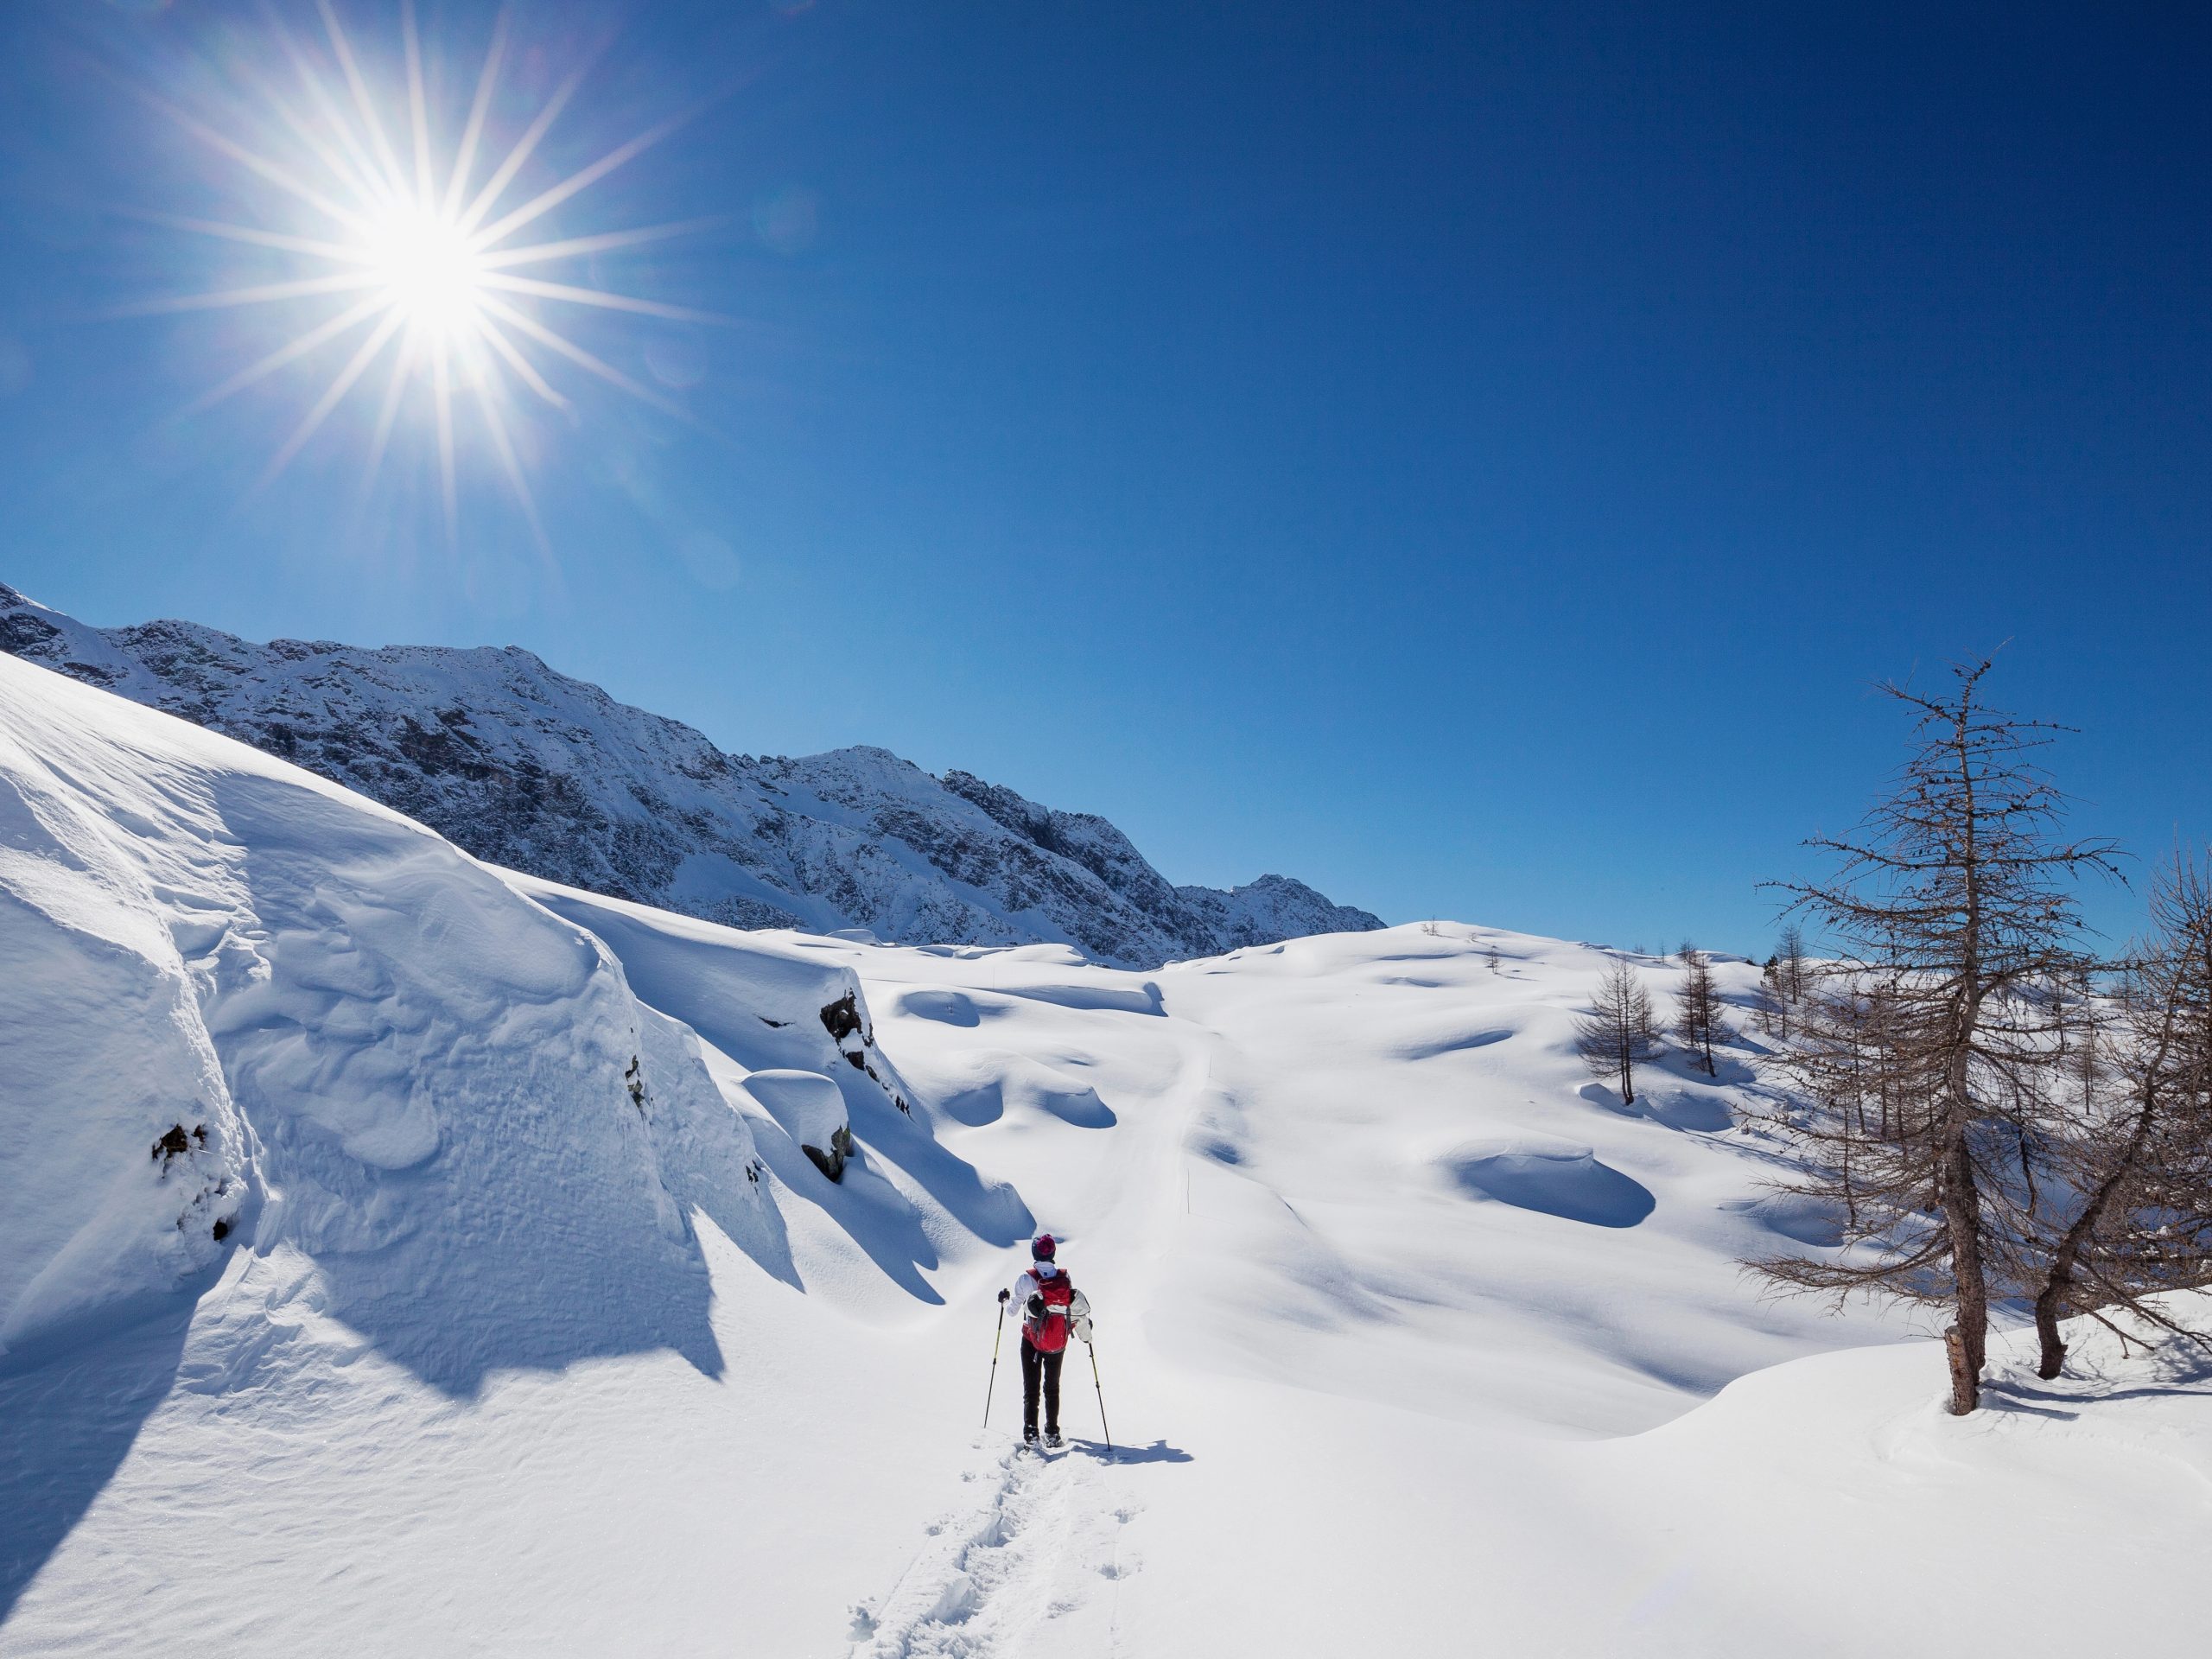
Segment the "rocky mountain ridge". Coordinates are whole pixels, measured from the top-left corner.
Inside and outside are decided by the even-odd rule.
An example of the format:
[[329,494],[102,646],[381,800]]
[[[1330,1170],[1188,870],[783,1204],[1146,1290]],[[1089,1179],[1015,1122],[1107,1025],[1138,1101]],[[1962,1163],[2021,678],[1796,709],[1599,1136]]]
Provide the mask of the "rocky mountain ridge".
[[799,758],[729,754],[682,722],[627,706],[518,648],[355,647],[323,640],[253,642],[184,620],[97,630],[0,584],[0,649],[279,755],[419,819],[477,857],[546,879],[740,926],[866,930],[889,941],[989,945],[1065,941],[1103,963],[1139,968],[1314,933],[1378,929],[1380,919],[1277,874],[1228,891],[1171,885],[1108,819],[1052,809],[959,770],[935,778],[885,749],[861,747]]

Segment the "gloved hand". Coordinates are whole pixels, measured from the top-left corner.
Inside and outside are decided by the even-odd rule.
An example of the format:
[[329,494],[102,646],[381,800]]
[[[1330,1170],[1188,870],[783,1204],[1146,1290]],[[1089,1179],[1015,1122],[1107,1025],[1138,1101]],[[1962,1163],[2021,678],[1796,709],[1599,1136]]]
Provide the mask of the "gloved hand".
[[1010,1291],[1003,1287],[998,1293],[997,1300],[1001,1304],[1007,1303],[1010,1298]]
[[1087,1344],[1090,1342],[1092,1335],[1090,1319],[1087,1317],[1077,1319],[1073,1323],[1073,1333],[1077,1338]]
[[1027,1300],[1027,1306],[1029,1315],[1033,1318],[1042,1318],[1046,1311],[1046,1305],[1040,1294],[1033,1294]]

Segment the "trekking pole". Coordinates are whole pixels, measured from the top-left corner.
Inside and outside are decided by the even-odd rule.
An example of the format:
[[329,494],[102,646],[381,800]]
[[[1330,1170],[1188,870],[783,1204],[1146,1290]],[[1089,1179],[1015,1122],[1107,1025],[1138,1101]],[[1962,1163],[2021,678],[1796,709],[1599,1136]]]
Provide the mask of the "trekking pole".
[[1100,1406],[1102,1425],[1109,1461],[1114,1459],[1114,1449],[1103,1398],[1103,1386],[1100,1382],[1094,1344],[1086,1338],[1086,1346],[1094,1371],[1094,1385]]
[[989,1382],[987,1388],[987,1402],[982,1426],[987,1429],[989,1412],[995,1393],[995,1369],[997,1364],[1006,1306],[1005,1300],[999,1303],[998,1322],[995,1335]]

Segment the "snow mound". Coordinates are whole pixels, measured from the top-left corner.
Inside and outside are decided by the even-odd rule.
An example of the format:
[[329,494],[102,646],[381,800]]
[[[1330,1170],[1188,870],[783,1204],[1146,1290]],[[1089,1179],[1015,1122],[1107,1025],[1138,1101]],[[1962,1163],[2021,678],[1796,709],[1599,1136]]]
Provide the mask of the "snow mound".
[[1470,1143],[1455,1150],[1444,1162],[1453,1179],[1471,1194],[1574,1222],[1611,1228],[1635,1227],[1652,1212],[1657,1201],[1648,1187],[1598,1160],[1590,1147],[1522,1141]]
[[1003,1001],[980,999],[963,992],[946,989],[922,989],[906,992],[897,1000],[897,1011],[909,1016],[938,1021],[944,1024],[971,1029],[980,1025],[984,1018],[1004,1014],[1007,1009]]
[[787,1070],[754,1071],[746,1080],[747,1089],[794,1140],[822,1148],[830,1147],[834,1132],[846,1125],[846,1108],[834,1080],[819,1073]]
[[957,1068],[947,1067],[942,1073],[947,1087],[941,1097],[941,1110],[962,1124],[978,1126],[996,1122],[1011,1112],[1019,1122],[1024,1114],[1038,1114],[1080,1128],[1113,1128],[1118,1118],[1093,1085],[1058,1069],[1010,1051],[980,1047],[969,1051]]

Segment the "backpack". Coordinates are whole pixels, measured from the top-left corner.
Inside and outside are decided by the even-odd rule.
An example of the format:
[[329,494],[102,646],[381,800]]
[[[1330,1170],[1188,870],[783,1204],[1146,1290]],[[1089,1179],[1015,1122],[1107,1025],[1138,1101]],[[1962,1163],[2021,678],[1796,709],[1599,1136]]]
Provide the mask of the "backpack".
[[1026,1321],[1025,1332],[1033,1348],[1039,1353],[1058,1353],[1065,1349],[1070,1333],[1070,1323],[1066,1312],[1074,1294],[1072,1284],[1065,1270],[1039,1283],[1037,1294],[1047,1304],[1045,1314]]

